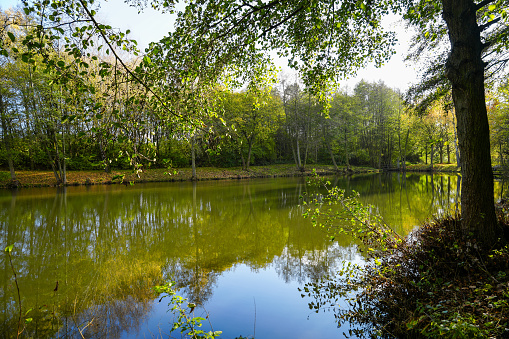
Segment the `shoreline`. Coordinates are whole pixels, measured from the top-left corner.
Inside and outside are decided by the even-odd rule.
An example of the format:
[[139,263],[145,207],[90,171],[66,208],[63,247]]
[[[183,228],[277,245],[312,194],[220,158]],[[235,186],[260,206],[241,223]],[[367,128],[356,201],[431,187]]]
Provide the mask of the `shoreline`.
[[[16,171],[16,177],[17,185],[13,184],[7,171],[0,171],[0,188],[22,188],[47,187],[102,185],[157,182],[173,182],[192,181],[192,168],[161,169],[147,169],[137,175],[131,170],[114,170],[109,173],[99,170],[67,171],[67,185],[58,184],[53,172],[49,170],[23,171]],[[255,178],[288,177],[295,177],[312,176],[315,170],[318,175],[345,175],[365,173],[376,173],[380,170],[367,167],[351,167],[349,172],[342,166],[335,172],[333,165],[309,165],[305,171],[298,170],[295,165],[283,164],[282,165],[252,166],[247,171],[239,167],[228,168],[202,167],[196,168],[197,181],[218,180],[235,180]]]
[[[53,172],[49,170],[26,170],[16,171],[16,183],[11,182],[9,171],[0,171],[0,189],[17,188],[50,187],[100,185],[158,182],[175,182],[192,181],[192,169],[187,167],[170,169],[160,168],[144,170],[137,175],[131,170],[112,170],[109,174],[102,170],[73,170],[67,171],[67,181],[66,185],[58,184]],[[298,170],[294,164],[278,164],[263,166],[251,166],[248,170],[244,170],[240,167],[221,168],[215,167],[196,167],[197,181],[218,180],[235,180],[255,178],[296,177],[312,176],[314,169],[319,176],[330,175],[346,175],[384,172],[383,170],[367,167],[351,166],[349,170],[343,166],[339,166],[337,171],[330,165],[308,165],[305,171]],[[460,173],[459,167],[449,164],[435,164],[432,172],[430,165],[416,164],[406,166],[406,172],[437,173]],[[385,171],[392,172],[401,172],[396,168]]]

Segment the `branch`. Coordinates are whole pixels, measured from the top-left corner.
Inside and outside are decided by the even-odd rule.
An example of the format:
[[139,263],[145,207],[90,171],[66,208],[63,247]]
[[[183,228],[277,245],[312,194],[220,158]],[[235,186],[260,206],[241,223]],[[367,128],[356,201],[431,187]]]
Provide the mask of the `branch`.
[[94,17],[88,9],[82,0],[78,0],[94,25],[98,30],[103,39],[109,47],[117,60],[119,61],[122,66],[127,72],[130,75],[139,83],[149,91],[162,105],[167,112],[174,116],[190,123],[192,122],[188,118],[181,115],[170,110],[160,96],[157,94],[144,82],[129,69],[118,55]]
[[304,7],[305,6],[302,6],[298,8],[281,21],[273,25],[272,25],[263,31],[259,36],[260,38],[268,32],[278,27],[283,24],[290,19],[300,12]]
[[496,0],[485,0],[481,2],[475,5],[477,6],[475,7],[476,11],[477,11],[487,5],[491,3],[496,2]]
[[238,21],[234,23],[233,24],[227,31],[216,38],[215,40],[221,39],[226,36],[236,28],[251,15],[264,9],[267,9],[273,7],[280,2],[280,0],[276,0],[259,7],[254,7],[252,10],[247,13]]
[[479,26],[479,28],[480,32],[481,32],[488,28],[492,25],[500,21],[501,19],[501,17],[497,17],[497,18],[490,21],[483,25]]
[[483,51],[489,48],[494,45],[497,41],[497,37],[503,36],[505,34],[509,33],[509,26],[506,27],[498,32],[494,37],[491,37],[491,39],[487,41],[482,44],[482,49]]

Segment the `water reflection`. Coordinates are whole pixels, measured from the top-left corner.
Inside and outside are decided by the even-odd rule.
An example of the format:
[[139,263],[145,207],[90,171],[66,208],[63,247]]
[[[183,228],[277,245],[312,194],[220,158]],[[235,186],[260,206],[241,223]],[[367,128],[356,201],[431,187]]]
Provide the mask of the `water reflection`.
[[[309,221],[302,218],[299,196],[310,188],[304,178],[285,178],[244,181],[234,181],[113,186],[74,187],[58,189],[24,189],[17,191],[0,190],[0,247],[15,244],[13,262],[18,274],[24,313],[32,307],[27,317],[34,317],[23,334],[29,337],[78,337],[80,329],[89,338],[120,337],[130,332],[137,333],[153,312],[151,287],[165,279],[174,279],[182,293],[195,303],[213,307],[215,292],[226,283],[224,278],[247,266],[261,280],[263,270],[274,272],[280,280],[289,286],[317,279],[338,268],[343,260],[360,260],[356,247],[349,239],[339,238],[333,243],[318,229],[312,228]],[[385,174],[335,178],[334,184],[360,193],[362,201],[374,205],[388,223],[403,235],[434,213],[448,210],[458,204],[460,176],[389,173]],[[17,306],[15,288],[7,257],[2,255],[0,261],[4,268],[1,278],[0,305],[1,309],[0,330],[4,336],[15,337]],[[502,195],[504,185],[495,185]],[[149,328],[154,333],[159,333],[158,328]],[[238,286],[239,292],[246,286]]]

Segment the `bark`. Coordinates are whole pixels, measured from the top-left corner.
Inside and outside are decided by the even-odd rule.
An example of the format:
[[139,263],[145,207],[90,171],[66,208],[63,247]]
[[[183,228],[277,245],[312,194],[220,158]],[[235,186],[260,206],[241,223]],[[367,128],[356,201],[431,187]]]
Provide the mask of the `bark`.
[[455,125],[453,129],[454,131],[454,137],[453,142],[454,140],[455,153],[456,157],[457,167],[461,167],[461,159],[459,151],[458,141],[457,132],[457,125],[455,122]]
[[332,148],[328,142],[326,142],[326,145],[328,150],[333,163],[334,168],[336,172],[339,170],[333,153]]
[[300,170],[302,170],[302,165],[301,161],[300,148],[299,140],[297,137],[296,144],[296,152],[297,168]]
[[0,106],[1,124],[3,132],[3,139],[4,145],[6,149],[8,164],[9,169],[12,182],[16,180],[16,176],[14,168],[13,160],[12,143],[12,133],[7,125],[6,110],[6,106],[4,103],[2,95],[0,95]]
[[502,144],[500,141],[499,146],[499,161],[501,166],[504,166],[504,161],[502,148]]
[[345,162],[347,170],[350,170],[349,158],[348,147],[347,129],[347,128],[345,125],[344,130],[344,138],[345,156]]
[[197,180],[196,170],[195,157],[195,135],[193,134],[191,138],[191,153],[192,171],[192,175],[191,180]]
[[403,171],[406,171],[406,163],[407,149],[409,136],[410,128],[408,128],[407,131],[405,142],[405,144],[403,156]]
[[434,152],[435,152],[434,148],[434,144],[431,144],[430,158],[431,166],[431,171],[433,171],[434,161]]
[[443,17],[447,24],[451,46],[451,50],[446,65],[446,75],[452,85],[452,93],[456,116],[459,147],[461,158],[462,187],[461,192],[461,210],[462,218],[461,227],[462,233],[467,234],[473,233],[480,241],[491,245],[499,236],[494,204],[493,172],[491,166],[489,128],[485,100],[484,77],[484,65],[481,56],[483,47],[480,36],[480,31],[476,21],[476,4],[470,0],[442,0],[443,6]]
[[254,137],[252,135],[248,140],[248,152],[247,159],[246,163],[245,170],[248,170],[250,165],[250,161],[252,152],[252,149]]

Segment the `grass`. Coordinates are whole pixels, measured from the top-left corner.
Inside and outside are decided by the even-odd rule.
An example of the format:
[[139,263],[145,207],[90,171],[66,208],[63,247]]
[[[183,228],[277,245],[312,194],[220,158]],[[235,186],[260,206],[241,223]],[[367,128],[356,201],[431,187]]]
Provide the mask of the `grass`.
[[[434,164],[433,169],[434,172],[459,172],[460,168],[455,164],[445,164],[437,163],[439,164]],[[431,165],[429,164],[413,164],[407,166],[407,170],[410,171],[416,171],[420,172],[423,171],[428,172],[426,171],[431,171]]]
[[[102,171],[67,171],[67,181],[68,185],[90,185],[101,184],[155,182],[182,181],[191,180],[192,172],[191,168],[180,168],[176,169],[146,169],[137,175],[130,170],[114,170],[109,173]],[[198,180],[244,179],[249,178],[297,176],[310,176],[314,168],[319,175],[326,175],[336,173],[332,165],[309,165],[304,172],[299,171],[294,164],[277,164],[279,165],[261,166],[252,166],[246,171],[239,167],[224,168],[206,167],[201,167],[197,168],[197,174]],[[21,187],[46,187],[57,186],[57,182],[52,171],[17,171],[16,175]],[[0,187],[4,188],[8,186],[11,181],[9,173],[4,171],[0,171]],[[376,172],[375,169],[363,167],[351,167],[353,173],[359,173]],[[340,168],[340,172],[346,173],[345,168]]]

